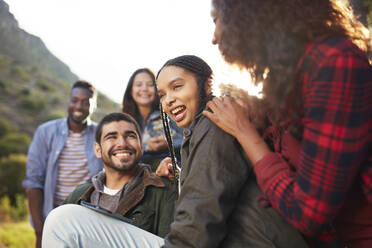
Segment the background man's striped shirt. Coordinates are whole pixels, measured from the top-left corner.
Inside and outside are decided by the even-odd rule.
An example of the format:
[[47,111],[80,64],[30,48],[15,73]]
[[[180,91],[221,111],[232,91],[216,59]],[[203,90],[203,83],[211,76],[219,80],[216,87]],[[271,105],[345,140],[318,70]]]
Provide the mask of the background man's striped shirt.
[[74,133],[71,131],[69,131],[65,146],[62,151],[58,160],[57,164],[58,168],[58,172],[54,202],[55,207],[60,206],[67,197],[77,186],[86,182],[90,179],[91,176],[88,169],[87,160],[85,152],[85,148],[84,144],[83,133]]

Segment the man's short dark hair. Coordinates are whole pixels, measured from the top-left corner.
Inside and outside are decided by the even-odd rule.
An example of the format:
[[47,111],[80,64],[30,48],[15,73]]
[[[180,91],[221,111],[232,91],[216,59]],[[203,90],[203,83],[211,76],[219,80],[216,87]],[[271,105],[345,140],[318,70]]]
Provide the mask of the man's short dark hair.
[[92,93],[92,98],[95,99],[97,98],[97,91],[95,87],[90,83],[86,81],[80,80],[79,80],[75,82],[72,87],[71,91],[75,88],[83,88],[87,90]]
[[141,141],[141,130],[138,123],[136,121],[131,115],[124,113],[112,113],[107,115],[99,122],[99,123],[96,129],[96,142],[101,145],[100,141],[102,133],[102,129],[105,124],[108,124],[112,122],[125,121],[133,124],[135,127],[138,136]]

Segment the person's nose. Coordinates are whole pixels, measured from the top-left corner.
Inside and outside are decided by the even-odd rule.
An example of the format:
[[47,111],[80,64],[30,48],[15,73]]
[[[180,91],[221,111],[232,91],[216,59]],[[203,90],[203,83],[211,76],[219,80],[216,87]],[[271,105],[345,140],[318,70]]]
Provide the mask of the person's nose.
[[165,97],[165,102],[166,106],[170,107],[175,101],[175,99],[173,95],[171,94],[167,94]]
[[216,35],[216,29],[213,34],[212,40],[212,44],[215,45],[219,44],[218,43]]
[[123,148],[127,147],[128,143],[126,138],[122,136],[119,136],[117,140],[117,146]]
[[78,109],[82,109],[83,107],[83,102],[81,101],[77,101],[74,105],[75,108]]
[[141,91],[148,91],[149,89],[148,90],[149,87],[148,86],[144,84],[144,86],[143,84],[140,88]]

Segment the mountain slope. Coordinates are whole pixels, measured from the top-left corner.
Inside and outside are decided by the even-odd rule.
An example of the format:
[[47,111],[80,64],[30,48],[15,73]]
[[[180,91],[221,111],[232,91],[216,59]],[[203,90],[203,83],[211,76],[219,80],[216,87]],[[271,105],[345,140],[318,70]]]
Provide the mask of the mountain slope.
[[[0,120],[9,123],[12,127],[14,131],[21,131],[26,133],[31,136],[38,125],[48,120],[66,116],[67,102],[72,84],[79,78],[70,71],[69,67],[51,53],[40,38],[30,34],[19,28],[18,23],[14,16],[10,13],[8,4],[0,0],[0,109]],[[120,111],[119,105],[115,103],[99,92],[97,110],[91,119],[98,121],[106,114],[112,112]]]

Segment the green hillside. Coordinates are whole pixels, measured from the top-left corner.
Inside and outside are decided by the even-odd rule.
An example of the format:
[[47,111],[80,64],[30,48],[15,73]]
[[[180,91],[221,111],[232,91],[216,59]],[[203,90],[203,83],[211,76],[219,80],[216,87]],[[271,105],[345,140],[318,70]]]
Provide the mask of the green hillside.
[[[79,77],[72,73],[68,66],[61,61],[50,52],[39,37],[34,36],[19,28],[18,23],[15,18],[9,11],[8,4],[0,0],[0,132],[0,222],[20,220],[25,220],[27,213],[24,190],[21,185],[25,172],[27,150],[36,127],[45,121],[67,116],[67,103],[72,85]],[[120,106],[99,92],[97,111],[92,117],[93,121],[98,121],[107,113],[120,111]],[[0,248],[4,245],[0,239]]]
[[[40,38],[28,33],[20,28],[16,19],[9,11],[9,6],[5,1],[0,0],[0,107],[0,119],[10,123],[13,129],[26,132],[31,135],[38,125],[48,120],[66,116],[66,105],[71,86],[79,77],[72,73],[68,66],[61,61],[50,52]],[[103,95],[99,93],[98,102],[98,109],[92,119],[98,121],[106,113],[120,110],[118,105]]]
[[[0,54],[0,120],[6,121],[10,123],[12,127],[25,132],[31,135],[37,126],[45,121],[66,116],[66,106],[72,83],[65,82],[47,72],[41,71],[37,66],[29,66],[15,60],[7,56]],[[92,119],[98,121],[106,113],[119,110],[119,106],[100,93],[98,99],[98,107],[97,112],[93,115]]]

